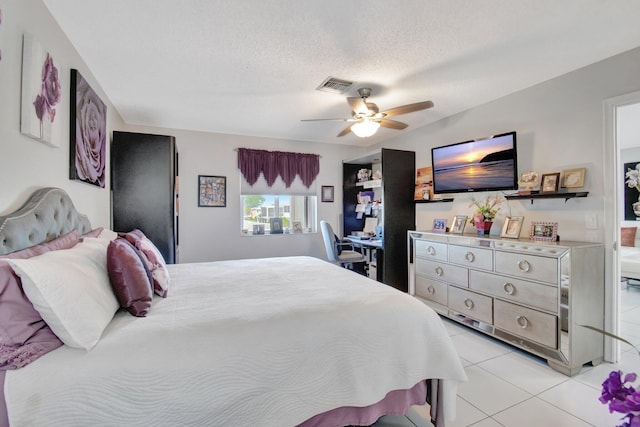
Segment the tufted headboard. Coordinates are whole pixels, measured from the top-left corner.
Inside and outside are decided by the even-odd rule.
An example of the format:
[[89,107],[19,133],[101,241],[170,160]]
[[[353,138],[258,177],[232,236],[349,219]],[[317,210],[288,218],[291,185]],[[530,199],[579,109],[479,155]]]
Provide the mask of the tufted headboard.
[[0,255],[2,255],[33,246],[51,240],[75,229],[79,235],[86,233],[92,229],[88,217],[77,212],[68,194],[63,189],[49,187],[36,190],[21,208],[5,216],[0,216]]

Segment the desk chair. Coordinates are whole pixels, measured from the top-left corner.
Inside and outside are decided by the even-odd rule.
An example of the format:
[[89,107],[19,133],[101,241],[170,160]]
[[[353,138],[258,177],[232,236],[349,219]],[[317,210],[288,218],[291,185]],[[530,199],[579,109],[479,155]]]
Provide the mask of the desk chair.
[[[352,244],[347,241],[341,240],[336,236],[331,227],[324,219],[320,224],[328,260],[333,263],[341,266],[345,268],[353,270],[353,263],[364,263],[366,269],[366,259],[363,253],[355,251]],[[366,270],[364,273],[366,276]]]

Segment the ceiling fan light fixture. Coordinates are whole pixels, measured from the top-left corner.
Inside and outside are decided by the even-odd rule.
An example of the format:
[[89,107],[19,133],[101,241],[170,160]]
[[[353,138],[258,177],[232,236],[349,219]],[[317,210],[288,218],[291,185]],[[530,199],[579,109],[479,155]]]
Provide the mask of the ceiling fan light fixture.
[[380,126],[379,122],[365,118],[362,121],[358,122],[351,126],[351,131],[357,136],[363,138],[369,137],[375,134]]

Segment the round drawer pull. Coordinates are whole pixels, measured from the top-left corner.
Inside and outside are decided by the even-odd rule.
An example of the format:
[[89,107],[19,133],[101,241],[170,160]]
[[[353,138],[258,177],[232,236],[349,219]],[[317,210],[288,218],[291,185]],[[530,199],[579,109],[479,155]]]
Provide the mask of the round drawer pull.
[[529,262],[525,260],[522,260],[517,262],[517,265],[520,270],[524,272],[529,272],[531,268],[531,266]]
[[474,262],[475,260],[475,255],[471,252],[467,252],[465,256],[465,259],[469,262]]
[[515,287],[512,283],[506,282],[503,286],[503,290],[509,295],[513,295],[515,292]]
[[431,284],[429,287],[428,285],[427,291],[430,295],[434,295],[435,293],[435,289]]
[[470,310],[473,309],[474,305],[474,304],[472,300],[467,298],[466,300],[465,298],[464,304],[466,307],[466,308]]
[[528,326],[528,319],[524,316],[520,316],[516,317],[516,324],[523,329],[526,329]]
[[438,276],[442,276],[444,272],[443,271],[442,267],[438,266],[435,269],[436,275]]
[[427,249],[427,253],[432,256],[435,255],[436,252],[434,247],[433,246],[429,246]]

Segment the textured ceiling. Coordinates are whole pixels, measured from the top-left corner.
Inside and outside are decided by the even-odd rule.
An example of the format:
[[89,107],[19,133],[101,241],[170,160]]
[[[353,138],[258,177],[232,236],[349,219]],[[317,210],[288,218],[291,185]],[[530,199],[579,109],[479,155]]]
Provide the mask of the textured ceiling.
[[[223,133],[355,145],[373,144],[625,51],[640,46],[640,0],[405,0],[396,2],[376,0],[43,0],[126,123]],[[312,118],[349,118],[351,111],[344,97],[355,96],[359,87],[372,87],[371,99],[382,109],[432,99],[435,108],[396,117],[410,126],[404,131],[382,129],[372,138],[361,139],[352,134],[337,139],[336,135],[349,124],[342,122],[300,122]],[[329,76],[354,81],[351,91],[341,95],[315,90]]]

